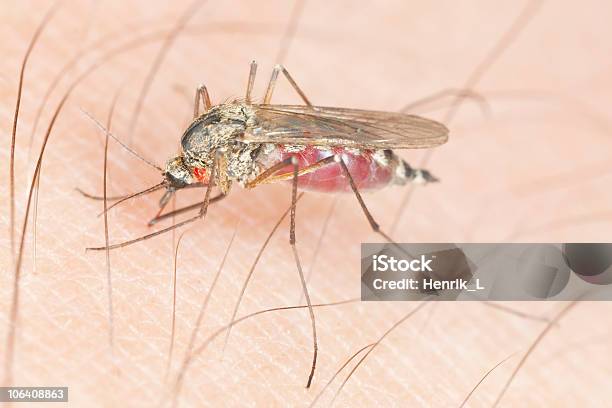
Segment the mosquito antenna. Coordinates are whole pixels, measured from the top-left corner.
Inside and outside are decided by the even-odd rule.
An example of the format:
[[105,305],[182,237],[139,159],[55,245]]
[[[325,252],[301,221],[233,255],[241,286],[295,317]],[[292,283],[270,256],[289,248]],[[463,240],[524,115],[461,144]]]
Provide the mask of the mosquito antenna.
[[158,184],[141,191],[132,194],[124,197],[120,199],[111,205],[106,208],[102,213],[98,214],[98,217],[106,213],[113,208],[118,205],[132,198],[140,196],[145,195],[158,190],[162,188],[166,185],[165,181]]
[[150,166],[158,170],[163,172],[163,169],[151,161],[145,158],[141,155],[129,147],[117,137],[111,133],[98,121],[88,112],[81,108],[81,112],[85,114],[88,118],[96,124],[98,128],[111,137],[125,149],[133,155],[141,160]]

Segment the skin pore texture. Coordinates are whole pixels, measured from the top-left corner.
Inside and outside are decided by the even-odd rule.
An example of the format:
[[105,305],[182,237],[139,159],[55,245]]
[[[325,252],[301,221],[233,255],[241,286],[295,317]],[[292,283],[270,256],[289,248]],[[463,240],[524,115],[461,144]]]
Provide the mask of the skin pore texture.
[[[42,163],[35,225],[32,207],[23,251],[16,322],[11,320],[15,277],[11,252],[9,182],[10,143],[20,66],[33,35],[52,2],[5,2],[0,9],[2,48],[0,67],[0,129],[4,143],[0,156],[5,169],[0,176],[0,355],[3,379],[22,386],[68,386],[74,406],[230,405],[299,406],[334,404],[338,406],[459,406],[486,374],[465,405],[492,406],[511,377],[500,406],[603,406],[609,395],[612,357],[608,303],[460,303],[349,302],[315,308],[319,354],[313,385],[305,389],[312,358],[312,332],[307,308],[271,311],[244,320],[233,327],[226,345],[223,331],[203,350],[207,338],[229,323],[243,284],[263,242],[290,204],[290,184],[268,185],[247,191],[236,186],[225,200],[211,205],[204,221],[110,253],[111,313],[105,252],[86,252],[84,248],[104,245],[103,201],[86,199],[75,188],[102,196],[105,134],[82,111],[107,126],[114,101],[111,132],[158,166],[176,154],[180,136],[192,118],[195,87],[204,82],[215,104],[244,95],[251,59],[260,63],[253,96],[262,100],[273,65],[282,62],[314,105],[397,111],[420,98],[467,85],[482,98],[465,99],[452,115],[449,143],[432,151],[398,151],[416,168],[427,156],[427,168],[442,181],[422,188],[396,187],[363,196],[380,227],[399,242],[606,242],[612,227],[611,199],[612,103],[609,11],[602,1],[576,3],[399,1],[385,3],[338,1],[204,2],[100,1],[80,2],[67,0],[58,4],[32,51],[25,70],[15,149],[15,247],[19,247],[27,198],[40,148],[55,109],[79,75],[108,58],[73,88],[52,129]],[[382,240],[370,228],[354,196],[305,193],[297,206],[296,241],[314,306],[359,298],[359,243]],[[288,218],[282,222],[260,258],[235,318],[266,310],[306,304],[289,242]],[[141,190],[161,182],[160,172],[133,156],[111,139],[108,148],[107,192],[109,197]],[[109,241],[115,244],[153,231],[145,224],[156,214],[160,192],[128,201],[108,213]],[[38,106],[59,72],[77,55],[82,55],[48,98],[30,152],[28,145]],[[410,111],[444,122],[454,99],[451,95]],[[479,74],[478,68],[525,9],[526,15],[511,41]],[[301,103],[299,98],[281,75],[272,101],[276,103]],[[178,193],[176,208],[204,199],[203,188]],[[204,316],[197,318],[214,281]],[[338,375],[334,375],[353,354],[361,351]],[[224,267],[218,268],[235,233]],[[184,364],[186,350],[198,352]],[[346,375],[367,355],[345,384]],[[154,229],[172,225],[168,219]]]

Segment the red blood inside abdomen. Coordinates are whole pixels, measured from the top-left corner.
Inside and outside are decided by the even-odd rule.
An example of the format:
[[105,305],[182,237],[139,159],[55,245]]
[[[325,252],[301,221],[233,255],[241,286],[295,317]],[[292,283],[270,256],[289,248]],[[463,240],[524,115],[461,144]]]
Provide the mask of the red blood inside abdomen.
[[[392,178],[392,170],[390,166],[383,166],[374,160],[370,152],[353,153],[342,149],[326,150],[322,150],[312,147],[308,147],[300,152],[288,152],[281,148],[273,156],[279,157],[279,162],[291,156],[297,157],[300,170],[334,154],[340,154],[359,190],[366,190],[382,188],[389,184]],[[298,176],[298,186],[303,189],[325,192],[345,192],[351,190],[348,178],[344,174],[340,163],[333,162],[311,173]],[[293,170],[289,166],[280,173],[289,173]]]

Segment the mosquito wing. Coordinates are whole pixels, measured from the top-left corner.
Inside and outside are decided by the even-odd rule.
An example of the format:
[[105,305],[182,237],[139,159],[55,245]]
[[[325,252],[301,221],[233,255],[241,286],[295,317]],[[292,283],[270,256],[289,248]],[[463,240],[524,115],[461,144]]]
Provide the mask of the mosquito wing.
[[448,129],[440,123],[414,115],[386,112],[342,108],[293,105],[252,105],[254,112],[253,122],[248,126],[243,137],[245,142],[348,147],[366,149],[405,149],[428,148],[440,145],[448,140]]

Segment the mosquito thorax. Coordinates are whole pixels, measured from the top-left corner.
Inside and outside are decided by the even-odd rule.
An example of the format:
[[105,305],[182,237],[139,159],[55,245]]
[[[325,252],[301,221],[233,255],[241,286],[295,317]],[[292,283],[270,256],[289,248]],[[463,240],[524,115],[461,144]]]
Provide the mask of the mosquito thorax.
[[243,134],[252,115],[251,110],[248,105],[236,102],[214,106],[210,110],[194,120],[184,133],[181,139],[182,154],[186,165],[193,168],[210,167],[214,159],[215,152],[230,150],[233,145]]

